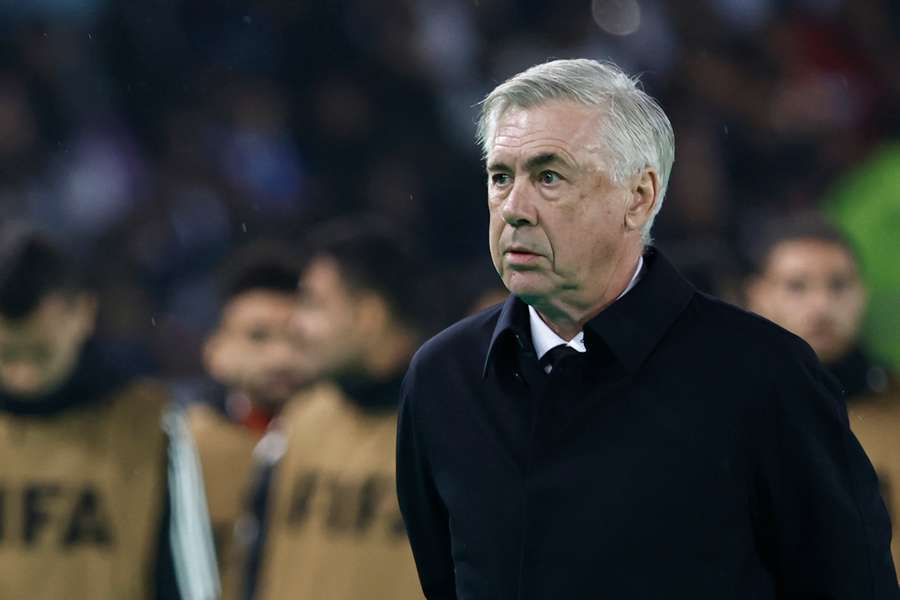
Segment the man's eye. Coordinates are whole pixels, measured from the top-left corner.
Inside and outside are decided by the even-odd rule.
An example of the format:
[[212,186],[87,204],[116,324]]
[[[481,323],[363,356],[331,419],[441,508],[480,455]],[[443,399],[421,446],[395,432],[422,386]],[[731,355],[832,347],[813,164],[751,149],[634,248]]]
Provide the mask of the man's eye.
[[791,293],[796,294],[801,294],[806,292],[808,286],[806,282],[802,280],[794,279],[790,279],[785,282],[785,286],[787,290]]
[[851,281],[847,278],[839,277],[833,279],[829,281],[828,287],[830,292],[834,294],[840,294],[848,290],[851,286]]
[[248,337],[252,342],[257,343],[264,343],[268,341],[271,336],[270,332],[268,330],[260,328],[253,328],[248,333]]
[[561,179],[561,177],[557,172],[547,170],[540,173],[539,178],[540,182],[545,185],[552,185],[558,183]]
[[511,179],[509,175],[504,173],[495,173],[491,175],[491,181],[494,186],[501,186],[505,185],[509,183]]

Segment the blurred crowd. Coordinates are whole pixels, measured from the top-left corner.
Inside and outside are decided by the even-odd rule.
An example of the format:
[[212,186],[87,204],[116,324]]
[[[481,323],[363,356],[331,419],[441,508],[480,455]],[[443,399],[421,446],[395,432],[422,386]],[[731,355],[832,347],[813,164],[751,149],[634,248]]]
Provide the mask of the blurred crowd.
[[[434,331],[458,317],[495,284],[484,243],[487,217],[483,171],[472,135],[477,102],[490,88],[525,66],[553,57],[609,58],[642,77],[646,90],[659,99],[673,120],[677,142],[676,169],[654,236],[699,287],[733,298],[746,242],[765,218],[793,210],[825,207],[843,182],[888,150],[900,131],[900,8],[889,0],[709,0],[687,3],[652,0],[609,1],[413,0],[385,3],[344,0],[322,3],[269,0],[128,2],[43,0],[25,3],[3,0],[0,7],[0,205],[1,217],[25,216],[59,237],[102,278],[104,306],[101,335],[141,367],[177,377],[199,372],[199,344],[213,321],[215,268],[246,240],[272,236],[301,241],[311,223],[364,210],[381,214],[418,238],[430,278],[409,284],[445,288],[433,298]],[[874,312],[900,330],[877,290]],[[895,343],[874,342],[900,362]],[[894,175],[892,204],[897,206],[898,183]]]
[[[400,379],[413,349],[431,334],[505,295],[488,256],[485,175],[473,134],[478,102],[495,85],[527,66],[552,57],[611,59],[640,78],[672,119],[677,141],[673,177],[653,235],[656,243],[698,287],[761,313],[807,339],[852,398],[896,392],[890,366],[900,367],[900,236],[900,5],[892,0],[578,0],[435,0],[299,2],[268,0],[117,2],[110,0],[0,0],[0,224],[18,223],[0,237],[9,266],[0,263],[1,405],[14,421],[34,411],[21,397],[40,398],[47,413],[70,410],[68,394],[101,395],[146,373],[177,384],[156,392],[161,415],[174,389],[199,455],[220,574],[230,598],[279,597],[301,585],[306,597],[417,597],[418,592],[393,495],[394,409]],[[884,480],[900,478],[900,462],[893,447],[896,402],[851,405],[853,423]],[[154,462],[134,470],[168,501],[147,508],[149,517],[177,529],[183,491],[172,472],[179,425],[135,437],[170,449],[168,480]],[[95,510],[107,491],[118,505],[128,485],[112,476],[73,495],[72,526],[88,543],[108,542]],[[161,590],[181,586],[183,598],[186,585],[210,585],[179,575],[177,535],[172,534],[172,555],[152,558],[170,567],[154,583]],[[24,474],[67,468],[36,443]],[[0,498],[21,491],[25,504],[44,497],[14,478],[0,482]],[[117,432],[132,417],[128,410],[90,416]],[[94,388],[111,359],[117,375]],[[87,473],[98,458],[85,449],[82,467]],[[102,410],[78,399],[79,412]],[[53,423],[26,421],[39,432]],[[69,283],[66,272],[87,274]]]

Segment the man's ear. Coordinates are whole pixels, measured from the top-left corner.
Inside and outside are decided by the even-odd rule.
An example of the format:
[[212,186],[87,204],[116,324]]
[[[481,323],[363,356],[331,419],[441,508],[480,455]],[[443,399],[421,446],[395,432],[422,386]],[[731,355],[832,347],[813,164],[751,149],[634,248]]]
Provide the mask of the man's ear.
[[212,375],[216,375],[217,368],[216,353],[221,340],[220,339],[218,332],[213,332],[204,342],[202,348],[202,360],[205,370]]
[[659,180],[657,172],[653,169],[648,167],[632,179],[629,199],[626,208],[624,222],[627,231],[641,230],[650,218],[657,203],[659,190]]
[[390,318],[390,310],[386,302],[382,297],[375,293],[369,292],[361,292],[356,301],[356,325],[360,331],[365,332],[372,335],[376,335],[386,327],[387,322]]

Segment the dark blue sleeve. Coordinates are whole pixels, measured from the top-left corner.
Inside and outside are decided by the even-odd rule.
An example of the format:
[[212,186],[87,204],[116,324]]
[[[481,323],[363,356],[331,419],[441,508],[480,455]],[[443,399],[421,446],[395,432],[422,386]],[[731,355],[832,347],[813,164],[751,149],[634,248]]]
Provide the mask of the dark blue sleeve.
[[415,414],[416,401],[411,369],[403,383],[401,395],[397,445],[397,484],[399,504],[403,516],[424,594],[428,600],[456,600],[456,593],[453,561],[451,551],[448,513],[436,489],[422,437],[421,425],[417,421]]

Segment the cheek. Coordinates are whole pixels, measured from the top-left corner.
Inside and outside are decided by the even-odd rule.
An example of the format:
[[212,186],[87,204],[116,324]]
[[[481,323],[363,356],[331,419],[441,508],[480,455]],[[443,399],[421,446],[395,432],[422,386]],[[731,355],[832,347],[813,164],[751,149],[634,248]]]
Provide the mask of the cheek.
[[809,295],[807,293],[794,291],[786,288],[778,288],[771,298],[770,306],[775,310],[780,310],[791,313],[804,313],[808,312],[810,303]]
[[780,312],[789,316],[800,316],[809,314],[810,303],[807,295],[786,290],[772,296],[770,305],[775,312]]
[[497,240],[499,240],[505,225],[505,220],[495,213],[493,211],[490,215],[489,224],[489,237],[492,244]]
[[860,297],[849,297],[840,302],[835,302],[833,313],[835,320],[840,323],[847,329],[852,329],[857,327],[863,316],[864,310],[864,303]]
[[345,339],[356,334],[357,330],[357,325],[356,320],[358,312],[351,304],[335,303],[322,315],[320,332],[322,337],[333,343],[340,343],[340,340]]
[[318,341],[327,336],[333,325],[332,307],[320,306],[305,309],[295,319],[295,328],[301,341]]
[[242,363],[239,357],[243,354],[233,341],[221,343],[210,355],[210,366],[212,371],[220,377],[229,378],[241,369]]
[[488,232],[489,251],[495,268],[499,271],[502,267],[502,262],[500,252],[500,240],[504,226],[504,221],[501,219],[497,219],[492,215],[490,220]]
[[554,229],[556,233],[565,232],[565,239],[581,253],[607,257],[621,245],[624,218],[621,208],[617,210],[617,200],[583,197],[574,205],[572,210],[559,215],[558,224]]
[[545,229],[548,239],[553,251],[554,261],[560,265],[567,265],[571,268],[595,272],[609,265],[619,251],[618,239],[608,231],[606,221],[591,220],[577,215],[563,223],[550,224],[556,226]]
[[759,299],[757,307],[763,315],[765,317],[790,330],[796,330],[798,320],[796,317],[798,314],[802,316],[805,312],[802,307],[802,301],[798,301],[796,296],[780,288],[777,288],[761,295]]
[[58,343],[53,350],[49,362],[49,368],[54,370],[67,368],[76,361],[81,350],[83,342],[81,336],[73,334],[60,339]]

